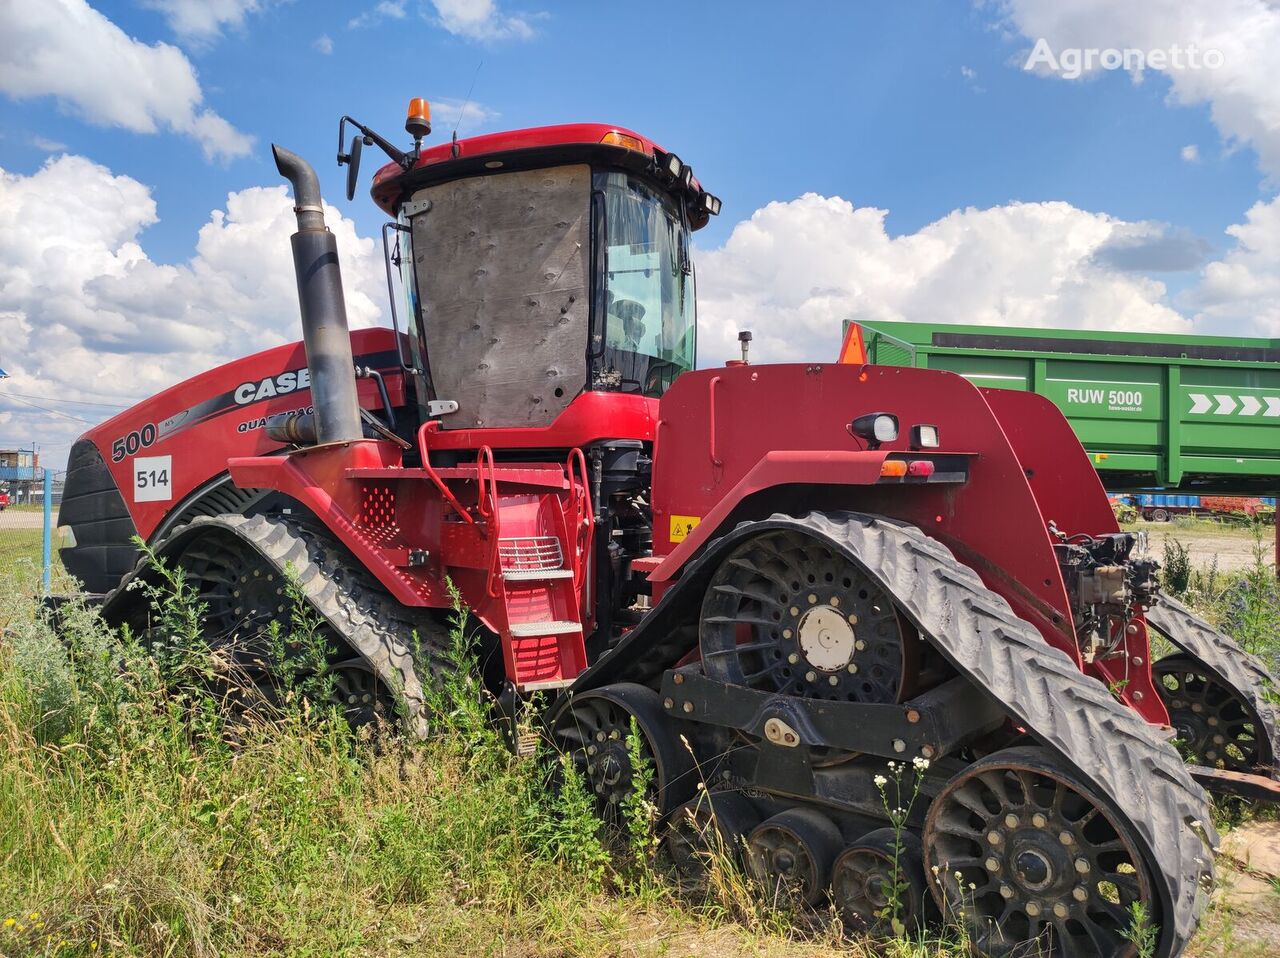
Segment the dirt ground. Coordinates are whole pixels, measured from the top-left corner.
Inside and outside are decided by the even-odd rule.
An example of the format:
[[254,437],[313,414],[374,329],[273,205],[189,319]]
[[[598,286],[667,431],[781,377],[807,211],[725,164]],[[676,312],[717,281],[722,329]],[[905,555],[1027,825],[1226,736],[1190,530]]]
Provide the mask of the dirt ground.
[[[1181,526],[1173,522],[1160,523],[1140,521],[1125,527],[1131,531],[1146,532],[1148,537],[1148,551],[1158,559],[1162,557],[1166,538],[1175,538],[1189,549],[1195,567],[1206,567],[1217,557],[1218,569],[1225,572],[1253,566],[1255,541],[1248,527],[1201,521],[1191,525]],[[1264,531],[1263,545],[1266,560],[1271,566],[1275,563],[1274,529],[1268,526]]]
[[1270,821],[1245,823],[1224,836],[1217,862],[1218,883],[1200,931],[1188,952],[1189,958],[1201,958],[1273,956],[1280,952],[1280,822]]
[[0,512],[0,533],[7,529],[41,529],[43,524],[43,514],[39,511],[31,511],[8,508]]

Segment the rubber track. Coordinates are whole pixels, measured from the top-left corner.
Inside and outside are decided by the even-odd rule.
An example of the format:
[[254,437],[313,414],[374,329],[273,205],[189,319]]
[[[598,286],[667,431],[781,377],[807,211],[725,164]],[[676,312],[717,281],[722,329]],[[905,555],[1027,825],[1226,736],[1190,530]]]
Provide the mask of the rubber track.
[[1246,652],[1238,643],[1209,624],[1176,599],[1164,596],[1146,614],[1144,618],[1180,650],[1198,661],[1218,680],[1238,692],[1260,719],[1270,747],[1265,770],[1273,778],[1280,779],[1280,771],[1275,760],[1280,754],[1280,712],[1273,703],[1280,690],[1280,683],[1268,671],[1260,660]]
[[[220,515],[195,518],[191,523],[176,528],[156,550],[162,558],[175,558],[209,532],[229,533],[243,541],[283,575],[291,575],[308,602],[341,637],[370,664],[381,680],[405,700],[411,732],[425,735],[424,697],[420,674],[438,671],[448,649],[448,632],[425,612],[407,608],[395,601],[369,573],[326,533],[288,517]],[[147,573],[150,563],[144,558],[104,600],[103,608],[108,614],[116,598],[125,598],[130,581]],[[415,648],[426,661],[415,661]]]
[[954,666],[995,699],[1021,725],[1034,732],[1041,743],[1071,765],[1129,826],[1148,862],[1164,918],[1158,955],[1169,958],[1180,954],[1195,929],[1213,883],[1213,850],[1217,844],[1206,793],[1191,779],[1176,750],[1136,713],[1117,702],[1102,684],[1084,675],[1064,653],[1049,646],[1034,626],[1016,616],[1004,599],[987,589],[974,571],[959,563],[943,544],[906,525],[856,513],[814,513],[794,522],[841,546],[891,593],[907,615]]

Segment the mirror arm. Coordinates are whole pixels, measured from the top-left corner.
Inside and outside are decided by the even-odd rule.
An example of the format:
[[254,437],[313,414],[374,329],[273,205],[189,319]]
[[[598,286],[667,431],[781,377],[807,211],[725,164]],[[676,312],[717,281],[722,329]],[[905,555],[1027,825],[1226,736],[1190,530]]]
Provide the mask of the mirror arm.
[[359,130],[368,144],[378,146],[389,158],[403,169],[408,170],[412,165],[414,160],[412,156],[400,150],[384,138],[369,128],[360,123],[350,116],[345,115],[340,118],[338,156],[338,165],[344,165],[350,157],[342,152],[345,134],[345,125],[349,123]]

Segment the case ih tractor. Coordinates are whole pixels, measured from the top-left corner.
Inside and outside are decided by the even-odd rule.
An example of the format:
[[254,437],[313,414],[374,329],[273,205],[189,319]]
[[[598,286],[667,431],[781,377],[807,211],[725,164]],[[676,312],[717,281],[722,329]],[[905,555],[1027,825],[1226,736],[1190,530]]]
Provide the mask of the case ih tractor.
[[[129,540],[138,534],[200,589],[207,640],[269,686],[261,634],[287,611],[290,576],[328,629],[336,700],[356,723],[399,710],[423,728],[423,688],[441,673],[452,587],[483,626],[484,678],[505,715],[539,702],[549,736],[578,765],[606,814],[632,788],[627,730],[639,727],[672,860],[695,878],[709,844],[741,849],[766,895],[781,889],[811,904],[830,899],[850,921],[875,918],[900,863],[904,905],[914,919],[938,905],[987,954],[1133,955],[1133,905],[1142,904],[1164,958],[1183,951],[1211,889],[1215,836],[1203,782],[1264,796],[1272,792],[1277,734],[1265,670],[1231,641],[1158,592],[1153,561],[1136,558],[1081,447],[1055,406],[1033,394],[980,389],[951,373],[841,362],[696,368],[692,236],[720,207],[680,158],[631,130],[586,123],[486,135],[425,149],[426,103],[415,100],[406,127],[416,142],[405,152],[350,118],[349,197],[362,145],[378,145],[392,160],[373,177],[372,198],[393,219],[384,229],[397,330],[348,331],[334,238],[326,229],[316,173],[302,159],[276,146],[276,165],[293,186],[303,342],[246,357],[177,385],[87,433],[73,449],[59,522],[74,539],[62,560],[102,601],[107,618],[145,628],[145,607],[131,580],[152,574]],[[881,795],[888,761],[920,795],[896,844]],[[1153,663],[1152,626],[1177,650]]]

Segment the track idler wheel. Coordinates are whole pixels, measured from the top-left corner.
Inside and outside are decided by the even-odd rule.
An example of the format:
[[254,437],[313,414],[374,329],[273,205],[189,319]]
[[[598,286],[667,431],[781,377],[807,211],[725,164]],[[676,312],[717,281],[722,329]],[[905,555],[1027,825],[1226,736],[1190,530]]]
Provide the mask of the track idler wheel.
[[633,719],[639,732],[641,758],[654,772],[649,796],[661,820],[692,794],[696,782],[690,750],[680,741],[674,725],[664,711],[657,693],[643,685],[620,683],[574,695],[554,723],[553,738],[560,752],[570,757],[596,797],[598,809],[606,820],[617,820],[623,800],[634,791],[634,774],[628,742]]
[[929,894],[924,872],[922,843],[919,838],[910,832],[898,832],[891,828],[883,828],[870,833],[840,853],[832,868],[832,897],[847,929],[882,934],[899,933],[921,927],[924,923],[925,907]]
[[747,841],[747,860],[752,875],[760,883],[770,903],[816,905],[827,892],[833,862],[842,842],[839,830],[827,816],[813,809],[793,808],[780,813],[763,822],[752,831]]
[[965,925],[977,951],[987,955],[1033,954],[1047,958],[1116,958],[1133,954],[1134,904],[1142,904],[1151,929],[1158,935],[1161,918],[1147,868],[1127,827],[1102,804],[1066,765],[1038,747],[1017,747],[995,752],[963,770],[947,783],[930,806],[923,833],[926,874],[936,900],[950,919]]
[[1264,767],[1271,748],[1260,741],[1259,732],[1263,723],[1240,693],[1216,679],[1190,655],[1173,654],[1160,660],[1152,667],[1155,686],[1169,713],[1172,726],[1177,730],[1178,746],[1193,763],[1238,772],[1253,773]]
[[722,863],[741,863],[743,840],[759,821],[759,814],[742,795],[731,792],[710,793],[702,790],[697,796],[671,813],[663,843],[681,886],[687,891],[705,890],[716,870]]

